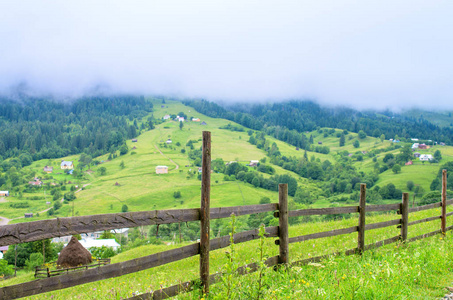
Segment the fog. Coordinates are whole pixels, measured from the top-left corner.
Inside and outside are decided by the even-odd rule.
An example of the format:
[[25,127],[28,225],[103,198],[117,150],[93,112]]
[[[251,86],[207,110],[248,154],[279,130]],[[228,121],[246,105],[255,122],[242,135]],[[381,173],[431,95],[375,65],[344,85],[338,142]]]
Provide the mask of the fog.
[[453,108],[453,61],[451,57],[453,50],[453,1],[274,1],[263,0],[257,1],[182,1],[165,0],[157,1],[0,1],[0,93],[7,95],[19,87],[26,87],[27,92],[45,95],[52,94],[58,98],[75,97],[99,91],[111,93],[135,93],[236,102],[279,101],[291,99],[311,99],[323,104],[351,106],[357,108],[387,108],[396,109],[416,106],[427,109]]

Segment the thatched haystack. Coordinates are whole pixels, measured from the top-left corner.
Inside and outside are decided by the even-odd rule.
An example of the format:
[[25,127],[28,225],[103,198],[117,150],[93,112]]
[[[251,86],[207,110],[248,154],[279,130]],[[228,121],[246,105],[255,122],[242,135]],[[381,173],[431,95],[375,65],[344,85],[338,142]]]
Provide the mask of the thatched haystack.
[[58,258],[57,265],[62,268],[66,268],[75,267],[81,265],[85,265],[91,263],[92,261],[91,253],[81,245],[79,241],[73,235],[71,239],[66,247],[62,249]]

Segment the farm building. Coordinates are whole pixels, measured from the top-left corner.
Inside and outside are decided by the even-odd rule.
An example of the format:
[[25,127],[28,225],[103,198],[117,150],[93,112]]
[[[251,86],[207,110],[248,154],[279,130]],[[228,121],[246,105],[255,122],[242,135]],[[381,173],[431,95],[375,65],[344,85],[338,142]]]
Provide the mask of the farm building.
[[132,139],[132,142],[137,142],[139,140],[135,139]]
[[167,114],[168,115],[166,115],[162,118],[165,120],[170,119],[171,116]]
[[0,248],[0,252],[4,254],[5,253],[8,251],[9,246],[1,246]]
[[49,166],[45,166],[43,169],[44,172],[48,173],[52,173],[53,171],[53,167]]
[[200,125],[207,125],[207,123],[203,121]]
[[413,161],[409,160],[411,161],[409,161],[405,163],[406,167],[408,165],[413,165]]
[[24,216],[26,218],[32,218],[33,217],[33,213],[25,213]]
[[176,121],[183,122],[185,121],[185,118],[183,117],[177,116],[175,119]]
[[419,145],[419,143],[415,143],[412,145],[412,149],[416,149],[419,148],[420,143]]
[[62,161],[61,164],[61,169],[73,169],[74,167],[73,162],[71,161]]
[[84,239],[86,240],[81,240],[80,243],[85,249],[88,249],[92,247],[99,247],[97,248],[103,247],[103,246],[112,248],[115,252],[120,246],[121,245],[114,240],[116,239]]
[[172,142],[171,138],[170,140],[169,138],[166,142],[167,144],[171,144]]
[[156,174],[167,174],[168,172],[168,167],[166,166],[157,166],[156,169]]
[[421,160],[419,161],[429,161],[433,159],[433,156],[429,154],[422,154],[419,159]]
[[417,152],[416,152],[413,154],[415,158],[421,157],[420,156],[421,154]]
[[428,149],[428,146],[425,144],[419,144],[418,148],[421,149]]
[[0,191],[0,196],[4,196],[5,197],[9,196],[9,191]]
[[257,166],[259,162],[258,160],[251,160],[249,164],[249,166],[254,167],[252,166]]
[[200,122],[200,119],[198,118],[192,118],[192,121],[195,122]]
[[318,144],[321,145],[322,143],[322,141],[318,141]]

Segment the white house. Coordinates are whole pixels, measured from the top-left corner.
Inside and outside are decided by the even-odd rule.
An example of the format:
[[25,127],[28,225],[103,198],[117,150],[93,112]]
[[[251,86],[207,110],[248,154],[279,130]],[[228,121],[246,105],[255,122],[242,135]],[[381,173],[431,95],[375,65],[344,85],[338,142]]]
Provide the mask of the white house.
[[168,167],[166,166],[156,166],[156,174],[167,174],[168,172]]
[[421,162],[422,161],[429,161],[433,159],[433,156],[429,154],[421,154],[419,158]]
[[418,149],[419,147],[419,143],[415,143],[412,145],[412,149]]
[[73,162],[71,161],[62,161],[61,164],[61,169],[73,169],[74,167]]
[[185,118],[183,117],[177,116],[175,119],[176,121],[183,122],[185,121]]
[[5,197],[9,196],[9,191],[0,191],[0,196],[5,196]]
[[116,239],[84,239],[86,240],[81,240],[80,242],[84,248],[88,249],[92,247],[97,247],[99,248],[103,246],[112,248],[115,251],[117,251],[120,246],[121,245],[114,240]]
[[171,116],[167,114],[168,115],[166,115],[162,118],[165,120],[170,119]]
[[257,166],[259,162],[258,160],[251,160],[249,164],[249,166],[253,167],[251,166]]

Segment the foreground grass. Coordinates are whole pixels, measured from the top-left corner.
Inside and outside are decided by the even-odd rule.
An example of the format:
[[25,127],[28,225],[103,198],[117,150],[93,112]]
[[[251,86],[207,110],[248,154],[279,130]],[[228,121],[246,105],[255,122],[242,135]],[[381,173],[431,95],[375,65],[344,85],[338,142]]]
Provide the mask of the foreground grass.
[[[450,231],[444,238],[440,235],[409,244],[391,244],[375,250],[366,252],[361,256],[333,256],[317,264],[293,267],[284,272],[265,269],[261,299],[349,299],[437,299],[445,293],[443,288],[450,285],[453,280],[453,259],[450,250],[453,246],[453,237]],[[198,278],[199,258],[196,256],[155,268],[114,278],[35,296],[29,299],[120,299]],[[290,244],[290,261],[294,261],[353,248],[357,246],[357,233]],[[305,223],[290,227],[290,237],[357,225],[357,216],[353,214],[351,218],[338,221],[324,221],[314,218]],[[235,277],[233,281],[235,294],[234,299],[252,299],[257,297],[257,273],[245,276]],[[147,245],[130,250],[113,257],[112,263],[125,261],[182,246],[183,244],[168,246]],[[235,245],[237,256],[235,261],[238,266],[259,261],[258,240]],[[387,228],[366,231],[366,245],[399,234],[399,230],[395,226]],[[211,273],[224,271],[228,262],[226,255],[228,248],[210,252]],[[436,230],[440,228],[440,221],[434,221],[409,227],[409,238]],[[33,280],[33,273],[21,273],[18,277],[0,282],[0,286],[11,285]],[[267,258],[278,254],[278,247],[274,243],[274,238],[265,239],[263,250]],[[211,287],[212,292],[208,299],[225,299],[225,285],[220,283]],[[395,213],[367,216],[367,224],[399,218]],[[416,213],[410,215],[410,221],[440,214],[440,208]],[[200,295],[195,292],[179,296],[175,299],[197,299]],[[448,219],[447,227],[452,224],[453,219]]]

